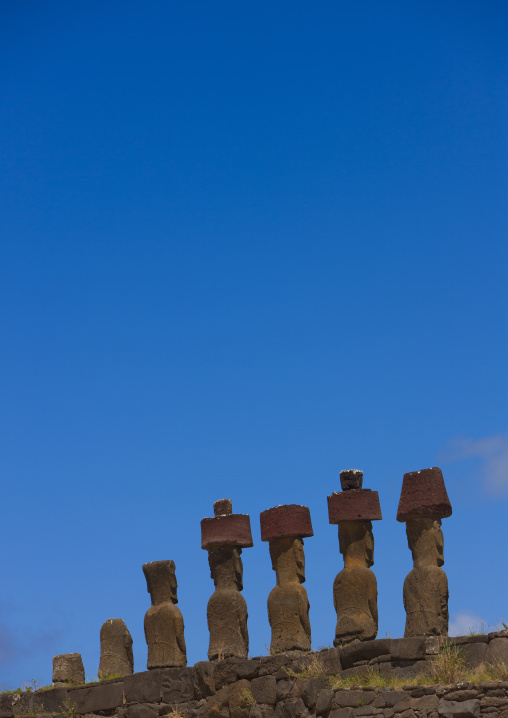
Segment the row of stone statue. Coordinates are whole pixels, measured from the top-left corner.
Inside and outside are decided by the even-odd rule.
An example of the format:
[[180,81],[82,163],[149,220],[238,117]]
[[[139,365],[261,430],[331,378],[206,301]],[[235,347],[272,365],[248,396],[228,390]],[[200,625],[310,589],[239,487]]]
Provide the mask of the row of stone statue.
[[[397,517],[398,521],[405,522],[409,548],[412,552],[414,567],[405,579],[403,593],[406,618],[405,636],[444,635],[448,633],[448,579],[441,567],[444,562],[441,520],[452,513],[441,470],[435,467],[404,475]],[[329,522],[338,525],[339,547],[344,559],[344,569],[336,576],[333,587],[333,597],[337,618],[334,645],[375,638],[378,630],[377,581],[372,571],[374,548],[372,521],[382,519],[378,492],[362,488],[363,471],[349,470],[340,473],[341,490],[328,497]],[[208,551],[210,568],[215,590],[208,602],[207,615],[210,638],[208,656],[210,660],[248,656],[247,604],[241,593],[243,573],[241,550],[253,546],[249,515],[232,514],[232,504],[228,498],[214,503],[214,516],[201,521],[202,548]],[[297,505],[282,505],[263,511],[260,516],[262,541],[269,541],[270,556],[277,583],[268,596],[268,616],[271,629],[271,653],[278,653],[293,650],[311,650],[311,632],[307,592],[303,586],[305,579],[304,539],[313,535],[309,508]],[[183,617],[177,606],[177,586],[174,561],[167,560],[147,563],[143,567],[152,604],[145,616],[144,626],[148,652],[148,668],[186,666],[186,654]],[[123,619],[110,619],[101,627],[101,659],[99,678],[132,672],[132,640]]]

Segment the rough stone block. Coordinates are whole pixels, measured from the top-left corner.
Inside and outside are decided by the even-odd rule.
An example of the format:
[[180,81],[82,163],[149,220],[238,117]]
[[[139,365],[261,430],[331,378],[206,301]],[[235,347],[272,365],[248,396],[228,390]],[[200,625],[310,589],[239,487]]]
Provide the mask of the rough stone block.
[[375,698],[375,693],[373,692],[358,691],[352,690],[337,690],[335,693],[332,704],[335,707],[355,707],[359,705],[370,704]]
[[127,703],[154,703],[160,701],[162,674],[164,669],[154,669],[152,670],[133,674],[124,678],[124,686],[125,698]]
[[82,714],[113,710],[122,704],[123,700],[123,681],[113,682],[103,685],[98,684],[68,691],[68,703],[74,706],[77,713]]
[[263,541],[267,541],[278,538],[291,537],[298,537],[303,538],[313,536],[313,532],[309,508],[305,506],[292,504],[293,505],[280,505],[264,511],[260,513],[261,533],[261,537]]
[[438,705],[438,714],[444,718],[479,718],[480,714],[480,701],[477,699],[458,702],[446,700],[441,700]]
[[462,646],[466,644],[481,643],[488,643],[489,640],[487,635],[481,634],[474,635],[460,636],[450,637],[445,640],[453,644]]
[[391,639],[390,650],[392,657],[392,661],[411,660],[417,660],[424,659],[426,654],[426,642],[424,637],[409,637],[407,638]]
[[488,645],[488,652],[485,660],[492,665],[501,664],[501,663],[508,667],[508,638],[501,637],[491,639]]
[[228,659],[220,660],[214,663],[214,671],[215,689],[218,691],[238,680],[238,659],[234,658],[230,658]]
[[215,693],[214,664],[208,661],[202,661],[194,664],[194,685],[196,697],[199,699],[207,698]]
[[324,671],[329,674],[337,674],[342,670],[341,653],[343,649],[339,648],[329,648],[321,651],[315,655],[316,659],[323,668]]
[[201,522],[201,547],[207,550],[215,547],[224,546],[234,546],[244,548],[252,547],[253,543],[251,531],[250,519],[248,515],[238,514],[225,514],[208,518],[204,518]]
[[343,669],[349,668],[359,661],[364,660],[368,661],[382,655],[386,655],[391,653],[391,644],[392,640],[402,640],[400,639],[377,639],[373,640],[353,643],[341,649],[335,649],[340,651],[340,659]]
[[376,696],[373,702],[373,706],[380,708],[392,708],[406,698],[410,698],[410,694],[404,691],[380,691]]
[[473,668],[478,666],[483,663],[487,662],[489,653],[488,650],[488,644],[483,642],[477,642],[473,643],[460,644],[460,652],[464,660],[467,667]]
[[72,653],[68,654],[63,654],[53,657],[53,684],[63,683],[80,684],[85,683],[85,673],[81,655],[78,653]]
[[[34,696],[34,708],[37,712],[44,713],[63,713],[68,697],[68,692],[67,688],[61,687],[36,692]],[[0,711],[0,716],[2,716],[1,709]]]
[[452,514],[452,508],[447,494],[442,472],[437,466],[428,469],[404,474],[400,499],[397,514],[397,520],[401,522],[417,518],[446,518]]
[[236,658],[236,671],[239,679],[251,679],[255,678],[259,676],[260,660],[258,659],[246,659]]
[[256,678],[251,681],[251,691],[254,698],[258,703],[271,705],[275,705],[277,699],[276,694],[276,688],[277,684],[276,679],[272,676],[265,676]]
[[329,713],[329,718],[354,718],[354,711],[350,706],[345,708],[341,708],[333,710]]
[[158,704],[133,704],[128,707],[126,713],[126,718],[158,718],[158,711],[159,707]]
[[195,696],[194,683],[194,672],[193,668],[164,669],[161,675],[161,701],[170,704],[182,703],[194,700]]
[[274,675],[277,679],[277,671],[281,669],[284,666],[289,666],[294,661],[294,657],[284,653],[276,655],[263,657],[259,658],[259,676],[268,675]]
[[277,702],[283,701],[289,696],[293,689],[293,682],[285,679],[277,680],[276,691],[276,698]]
[[0,718],[10,718],[14,715],[13,708],[13,693],[0,693]]
[[363,471],[354,469],[344,470],[340,471],[340,482],[342,491],[345,491],[355,489],[361,489],[363,482]]
[[329,524],[336,524],[340,521],[347,520],[381,520],[382,516],[380,506],[378,492],[368,489],[353,489],[343,492],[335,492],[331,495],[327,497],[328,501]]
[[325,715],[329,712],[331,708],[334,695],[334,691],[328,688],[325,688],[320,691],[317,698],[315,709],[316,715]]
[[478,697],[478,691],[473,689],[464,689],[460,690],[455,690],[448,693],[443,697],[445,700],[462,701],[469,700]]
[[305,679],[299,684],[298,689],[303,700],[307,708],[313,713],[316,706],[318,696],[322,690],[327,688],[329,683],[328,679],[316,677],[317,678],[311,678]]
[[435,711],[439,702],[438,696],[434,695],[425,695],[418,698],[410,698],[410,706],[413,710],[422,711]]

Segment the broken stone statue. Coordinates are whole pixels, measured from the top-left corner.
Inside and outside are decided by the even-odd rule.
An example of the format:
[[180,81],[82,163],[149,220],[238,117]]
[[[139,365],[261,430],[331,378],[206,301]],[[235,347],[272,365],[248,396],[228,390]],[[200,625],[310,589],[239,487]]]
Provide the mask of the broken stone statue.
[[208,658],[212,660],[234,657],[246,658],[248,654],[249,642],[247,623],[248,614],[246,601],[240,592],[243,588],[243,567],[241,558],[242,548],[253,547],[249,515],[233,514],[231,500],[223,499],[214,503],[214,517],[203,519],[201,523],[202,548],[208,551],[211,576],[215,585],[215,590],[209,600],[207,608],[207,618],[210,635]]
[[448,632],[448,587],[447,576],[441,567],[444,563],[443,542],[443,534],[441,528],[441,519],[452,515],[452,508],[447,494],[442,472],[438,467],[404,474],[397,516],[397,521],[406,522],[406,530],[409,547],[412,553],[414,567],[404,580],[403,595],[406,618],[405,637],[428,635],[446,636]]
[[305,575],[304,537],[313,536],[310,512],[307,506],[293,505],[280,505],[260,513],[262,541],[269,541],[269,546],[273,569],[276,573],[277,584],[270,593],[268,599],[268,617],[272,632],[270,650],[273,654],[292,650],[311,650],[311,628],[309,618],[309,603],[307,593],[303,586]]
[[175,563],[171,560],[164,560],[151,562],[143,565],[143,570],[147,583],[147,589],[151,596],[152,605],[145,615],[144,623],[145,635],[148,648],[147,669],[170,667],[181,667],[186,666],[186,649],[184,635],[184,624],[182,615],[177,606],[177,583],[175,573]]
[[69,654],[63,654],[53,657],[53,685],[80,684],[85,684],[85,673],[81,655],[78,653],[71,653]]
[[102,626],[100,632],[100,662],[98,674],[99,681],[115,676],[123,676],[133,674],[133,659],[132,638],[123,619],[117,618],[106,620]]
[[338,646],[349,643],[354,640],[371,640],[376,637],[378,630],[377,583],[375,575],[370,567],[374,564],[374,540],[372,530],[372,520],[382,520],[378,492],[362,488],[363,472],[358,470],[340,471],[341,492],[334,492],[328,499],[329,523],[338,525],[339,549],[344,558],[344,569],[336,576],[333,586],[333,599],[337,617],[334,645]]

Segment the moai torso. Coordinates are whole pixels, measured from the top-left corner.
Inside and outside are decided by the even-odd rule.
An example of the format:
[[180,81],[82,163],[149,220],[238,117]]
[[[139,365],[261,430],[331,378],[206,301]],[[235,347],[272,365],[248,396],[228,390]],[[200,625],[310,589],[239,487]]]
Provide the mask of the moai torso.
[[341,645],[356,639],[369,640],[376,638],[378,626],[377,597],[377,580],[370,567],[373,563],[373,548],[372,525],[370,521],[340,521],[339,526],[339,537],[340,551],[344,556],[345,568],[336,576],[333,587],[334,606],[337,613],[336,635],[333,645]]
[[406,529],[409,547],[413,555],[414,567],[407,576],[404,582],[403,597],[406,614],[405,636],[439,635],[445,637],[448,633],[448,583],[446,574],[441,567],[444,563],[443,550],[443,538],[440,519],[426,518],[418,518],[406,521]]
[[100,664],[98,674],[99,679],[102,680],[112,676],[121,676],[133,674],[133,661],[132,638],[123,619],[108,619],[102,626],[100,632],[100,643],[101,647]]
[[291,650],[310,650],[311,644],[311,630],[309,618],[309,603],[307,593],[302,584],[305,579],[304,567],[305,563],[303,545],[303,538],[284,537],[270,540],[270,553],[272,560],[272,564],[277,576],[277,584],[270,593],[268,599],[268,617],[272,632],[271,644],[270,648],[272,653],[278,653]]
[[209,600],[207,608],[207,617],[210,639],[208,654],[209,660],[228,658],[232,656],[246,658],[248,654],[249,641],[247,627],[247,604],[240,591],[242,587],[242,562],[240,557],[241,549],[234,547],[221,547],[209,550],[209,561],[211,572],[216,588]]
[[184,635],[184,624],[182,614],[176,605],[177,599],[177,588],[174,561],[158,561],[145,564],[143,568],[147,582],[148,590],[152,599],[152,605],[145,615],[144,623],[145,635],[148,648],[148,658],[147,665],[148,669],[163,667],[181,667],[186,665],[186,649]]

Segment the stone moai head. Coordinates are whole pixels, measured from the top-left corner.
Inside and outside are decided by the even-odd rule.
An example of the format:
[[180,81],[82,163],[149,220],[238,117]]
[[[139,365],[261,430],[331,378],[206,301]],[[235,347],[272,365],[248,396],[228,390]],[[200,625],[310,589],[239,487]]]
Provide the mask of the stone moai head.
[[211,576],[216,586],[235,583],[240,592],[243,588],[243,566],[241,558],[242,548],[253,547],[249,515],[232,513],[232,503],[230,499],[222,499],[214,502],[214,517],[204,518],[201,522],[201,545],[203,549],[208,551]]
[[406,522],[406,532],[409,546],[415,565],[426,566],[436,566],[440,567],[444,565],[444,539],[441,527],[441,519],[425,518],[411,519]]
[[278,580],[284,575],[288,581],[291,576],[301,583],[305,582],[305,571],[304,538],[313,536],[309,507],[298,505],[281,505],[264,511],[260,514],[261,528],[261,536],[263,541],[269,541],[270,553],[272,561],[272,568],[276,571]]
[[177,592],[177,582],[175,572],[175,563],[171,560],[161,560],[147,563],[143,565],[143,570],[147,583],[147,590],[151,597],[152,605],[156,606],[166,602],[170,602],[174,604],[178,603]]
[[372,529],[372,520],[382,520],[378,492],[362,488],[363,482],[363,472],[359,470],[346,470],[340,472],[341,492],[334,492],[328,499],[329,523],[339,525],[339,547],[346,564],[364,565],[370,568],[374,563],[374,541]]

